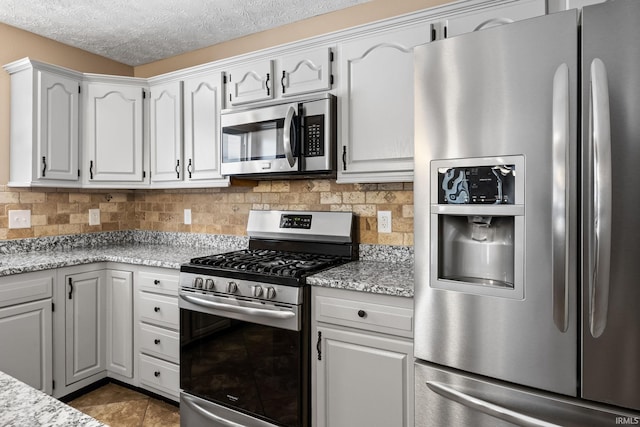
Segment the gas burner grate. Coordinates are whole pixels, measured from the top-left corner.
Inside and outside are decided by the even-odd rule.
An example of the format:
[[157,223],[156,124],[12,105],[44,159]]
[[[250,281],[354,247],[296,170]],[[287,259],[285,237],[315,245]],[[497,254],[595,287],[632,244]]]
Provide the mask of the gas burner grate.
[[246,249],[238,251],[196,258],[191,260],[191,264],[195,265],[227,270],[285,277],[299,278],[305,274],[343,263],[345,259],[337,256],[259,249]]

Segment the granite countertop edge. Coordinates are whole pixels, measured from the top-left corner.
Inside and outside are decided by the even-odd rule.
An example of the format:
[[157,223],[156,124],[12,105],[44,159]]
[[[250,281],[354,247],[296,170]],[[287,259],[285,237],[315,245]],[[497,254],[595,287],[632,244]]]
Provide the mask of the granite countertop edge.
[[[152,267],[179,269],[181,264],[188,262],[192,258],[231,251],[230,247],[202,246],[182,246],[159,243],[122,243],[102,246],[67,249],[60,249],[11,254],[4,254],[0,259],[0,277],[44,270],[95,263],[110,262]],[[371,260],[367,259],[355,261],[311,275],[307,279],[307,283],[313,286],[317,286],[412,298],[414,293],[413,262],[409,261],[400,262],[380,259]]]
[[87,415],[1,371],[0,372],[0,425],[15,426],[38,426],[61,427],[72,426],[95,427],[106,427],[106,425]]

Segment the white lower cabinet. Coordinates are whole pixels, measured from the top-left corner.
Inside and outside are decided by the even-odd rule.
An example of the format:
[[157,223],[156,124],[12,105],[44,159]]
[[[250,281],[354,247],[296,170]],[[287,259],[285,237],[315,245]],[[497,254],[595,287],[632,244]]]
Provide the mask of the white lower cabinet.
[[133,378],[133,272],[107,269],[106,274],[106,284],[107,324],[106,361],[109,374],[116,374],[128,378]]
[[413,335],[413,312],[411,299],[324,288],[313,288],[313,306],[312,339],[316,339],[312,361],[312,408],[313,425],[317,427],[358,427],[385,426],[410,427],[414,425]]
[[51,394],[53,381],[52,369],[52,290],[55,273],[48,271],[35,273],[28,273],[0,278],[0,370],[46,393]]
[[177,401],[179,397],[179,323],[178,291],[179,275],[178,271],[159,268],[142,268],[138,270],[135,282],[135,304],[136,320],[135,325],[136,343],[136,359],[138,364],[139,382],[141,387],[153,392]]
[[104,269],[75,273],[73,269],[69,270],[59,270],[59,286],[65,287],[65,335],[66,361],[65,380],[67,385],[106,371],[106,296],[105,273]]

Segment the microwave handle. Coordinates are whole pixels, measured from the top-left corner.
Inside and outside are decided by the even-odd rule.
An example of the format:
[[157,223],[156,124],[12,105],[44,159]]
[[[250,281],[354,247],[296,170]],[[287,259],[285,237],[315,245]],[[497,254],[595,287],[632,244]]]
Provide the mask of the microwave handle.
[[295,165],[296,159],[293,154],[291,142],[291,133],[290,129],[296,114],[296,108],[292,105],[288,107],[284,122],[283,137],[284,152],[287,160],[290,166],[292,167]]

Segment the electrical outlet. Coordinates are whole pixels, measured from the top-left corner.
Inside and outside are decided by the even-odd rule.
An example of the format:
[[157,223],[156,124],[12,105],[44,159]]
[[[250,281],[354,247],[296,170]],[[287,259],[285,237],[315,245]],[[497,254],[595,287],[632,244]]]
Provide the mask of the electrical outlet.
[[23,228],[31,228],[31,210],[8,210],[8,228],[12,229]]
[[89,225],[95,226],[96,225],[100,225],[100,210],[98,209],[89,209]]
[[191,209],[184,209],[184,224],[186,225],[190,225],[192,222]]
[[391,224],[392,220],[391,211],[377,211],[378,221],[378,233],[392,233],[392,228]]

